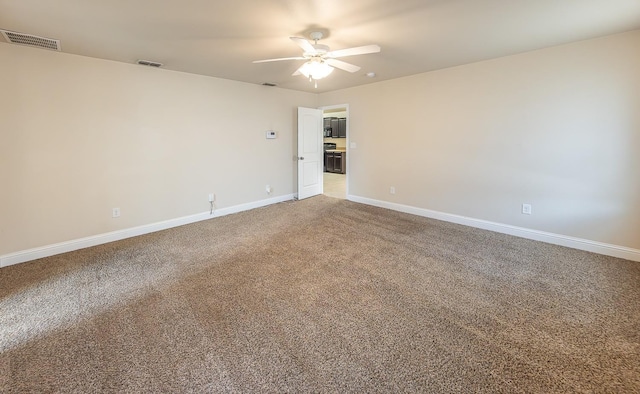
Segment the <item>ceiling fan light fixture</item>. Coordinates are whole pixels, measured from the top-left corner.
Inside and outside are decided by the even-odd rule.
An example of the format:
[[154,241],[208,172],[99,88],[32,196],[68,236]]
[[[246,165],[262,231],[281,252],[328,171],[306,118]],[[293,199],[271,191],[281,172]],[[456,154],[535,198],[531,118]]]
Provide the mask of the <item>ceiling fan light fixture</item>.
[[[355,73],[361,69],[359,66],[337,59],[339,58],[349,56],[361,55],[380,52],[380,47],[375,44],[343,49],[335,51],[331,51],[328,45],[318,44],[318,40],[322,39],[326,35],[321,31],[311,31],[310,36],[314,43],[304,38],[298,37],[289,37],[293,42],[303,50],[302,56],[267,59],[253,61],[253,63],[260,63],[291,60],[302,60],[306,61],[291,75],[294,76],[302,75],[305,77],[317,87],[317,81],[327,77],[332,73],[335,68],[351,73]],[[375,74],[369,76],[374,78]]]
[[326,77],[331,74],[334,68],[329,65],[321,59],[310,59],[300,67],[299,72],[307,78],[315,80],[322,79]]

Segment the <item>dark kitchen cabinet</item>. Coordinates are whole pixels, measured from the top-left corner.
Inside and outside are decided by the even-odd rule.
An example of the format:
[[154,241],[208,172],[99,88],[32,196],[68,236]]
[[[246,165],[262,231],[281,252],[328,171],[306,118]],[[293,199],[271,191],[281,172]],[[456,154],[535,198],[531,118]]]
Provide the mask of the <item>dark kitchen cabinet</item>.
[[331,118],[330,122],[331,126],[331,137],[336,138],[346,138],[346,118]]
[[334,167],[335,153],[333,152],[325,152],[325,164],[326,172],[334,172]]
[[331,128],[331,137],[336,138],[338,138],[339,132],[339,119],[337,118],[333,118],[330,120]]
[[331,120],[336,118],[330,117],[326,117],[328,118],[323,118],[323,123],[324,137],[332,137],[332,129]]
[[339,173],[346,173],[346,152],[325,152],[325,164],[326,172]]
[[325,132],[324,136],[334,138],[346,138],[346,118],[326,117],[328,118],[323,118],[323,128]]
[[346,138],[346,118],[339,118],[338,121],[338,138]]

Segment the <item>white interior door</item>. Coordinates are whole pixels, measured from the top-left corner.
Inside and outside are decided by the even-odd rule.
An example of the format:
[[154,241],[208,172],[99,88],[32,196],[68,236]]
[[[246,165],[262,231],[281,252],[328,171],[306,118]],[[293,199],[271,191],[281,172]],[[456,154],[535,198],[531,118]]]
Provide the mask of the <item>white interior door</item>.
[[302,199],[321,194],[323,193],[323,162],[324,158],[322,124],[322,111],[318,109],[299,107],[298,110],[298,199]]

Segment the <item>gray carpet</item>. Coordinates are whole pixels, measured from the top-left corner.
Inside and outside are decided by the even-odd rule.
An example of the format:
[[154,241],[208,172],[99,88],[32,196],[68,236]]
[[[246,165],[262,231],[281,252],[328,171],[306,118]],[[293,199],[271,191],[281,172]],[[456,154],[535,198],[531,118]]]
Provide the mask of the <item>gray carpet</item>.
[[0,392],[385,392],[472,393],[640,392],[640,263],[632,262],[390,211],[323,196],[296,202],[289,202],[0,269]]

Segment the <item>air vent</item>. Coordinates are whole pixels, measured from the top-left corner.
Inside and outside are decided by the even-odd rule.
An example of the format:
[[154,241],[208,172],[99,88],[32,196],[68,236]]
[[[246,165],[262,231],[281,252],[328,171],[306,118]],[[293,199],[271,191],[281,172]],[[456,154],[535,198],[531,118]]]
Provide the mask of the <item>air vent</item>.
[[273,87],[277,86],[276,84],[272,83],[271,83],[266,82],[261,85],[266,86]]
[[138,59],[137,64],[147,66],[159,68],[160,67],[163,65],[162,63],[145,60],[139,60]]
[[7,42],[15,44],[28,46],[58,51],[61,51],[60,45],[60,41],[52,39],[16,32],[4,30],[0,30]]

